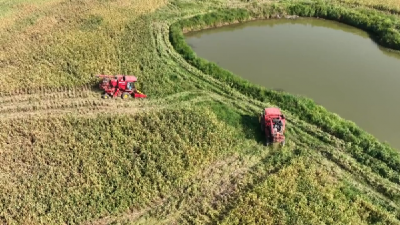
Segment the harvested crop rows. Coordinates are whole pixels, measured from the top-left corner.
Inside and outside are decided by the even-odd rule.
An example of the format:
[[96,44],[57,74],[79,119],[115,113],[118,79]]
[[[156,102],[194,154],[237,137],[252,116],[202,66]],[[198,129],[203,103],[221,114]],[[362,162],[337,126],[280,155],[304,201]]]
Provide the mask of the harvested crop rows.
[[[287,118],[287,143],[284,148],[263,146],[263,138],[259,132],[258,113],[264,108],[275,104],[258,100],[194,66],[176,51],[171,41],[170,26],[180,19],[205,14],[213,10],[235,7],[247,8],[256,12],[256,3],[232,0],[195,2],[182,0],[160,1],[87,1],[47,1],[28,11],[45,20],[64,16],[64,21],[47,30],[35,22],[25,27],[11,25],[18,14],[30,7],[10,12],[9,19],[0,24],[0,29],[9,29],[0,40],[0,46],[8,52],[0,55],[0,73],[17,75],[16,83],[4,88],[0,96],[0,189],[0,222],[12,224],[55,224],[68,223],[91,224],[204,224],[241,224],[245,223],[268,224],[297,224],[344,223],[369,224],[379,221],[386,224],[400,224],[400,175],[397,158],[374,152],[372,147],[354,143],[309,121],[303,120],[297,108],[283,111]],[[91,73],[134,74],[139,78],[139,89],[149,97],[142,100],[102,99]],[[80,4],[85,10],[80,14],[64,14],[59,10],[72,9]],[[368,1],[356,1],[362,6],[387,11]],[[58,29],[63,26],[70,32],[64,42],[57,42],[64,33]],[[23,43],[24,38],[36,29],[37,38]],[[112,22],[109,12],[118,13],[120,19]],[[41,42],[53,43],[46,48],[38,47]],[[386,6],[395,10],[394,2],[386,1]],[[0,81],[12,81],[11,77],[1,76]],[[38,63],[24,67],[34,59],[38,59]],[[18,46],[32,50],[26,52],[18,50]],[[354,1],[344,1],[343,5],[349,4],[353,7]],[[269,4],[274,1],[261,1],[257,4]],[[82,28],[82,21],[92,21]],[[9,38],[19,33],[13,42]],[[48,33],[55,28],[54,36]],[[96,35],[98,41],[90,40]]]

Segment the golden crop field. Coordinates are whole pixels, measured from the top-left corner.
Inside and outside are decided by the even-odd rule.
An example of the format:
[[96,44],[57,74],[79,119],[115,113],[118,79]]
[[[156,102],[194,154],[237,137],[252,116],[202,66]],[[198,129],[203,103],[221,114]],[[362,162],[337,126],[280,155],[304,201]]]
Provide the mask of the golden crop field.
[[[194,57],[182,40],[182,29],[197,28],[223,24],[222,19],[236,21],[245,16],[271,16],[279,10],[283,13],[290,10],[305,14],[326,12],[368,26],[381,18],[385,21],[376,28],[387,45],[400,46],[398,19],[399,2],[393,1],[320,1],[317,6],[311,6],[301,1],[282,1],[205,0],[201,1],[177,0],[28,0],[9,1],[0,0],[0,188],[0,223],[8,224],[278,224],[400,224],[400,157],[397,150],[381,143],[352,124],[314,105],[310,101],[256,87],[232,77],[220,68]],[[138,77],[138,89],[148,95],[148,99],[102,99],[100,91],[96,87],[99,81],[95,74],[132,74]],[[287,144],[283,147],[265,147],[259,129],[258,114],[264,107],[280,105],[287,118]],[[189,18],[203,14],[198,19],[197,24]],[[207,12],[229,9],[207,16]]]

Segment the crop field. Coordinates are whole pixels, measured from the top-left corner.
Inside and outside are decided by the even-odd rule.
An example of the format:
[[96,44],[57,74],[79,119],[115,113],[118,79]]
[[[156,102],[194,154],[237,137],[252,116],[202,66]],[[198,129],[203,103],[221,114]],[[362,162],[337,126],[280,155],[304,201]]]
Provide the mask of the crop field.
[[[399,3],[395,1],[359,0],[318,1],[314,3],[299,1],[206,0],[200,1],[178,0],[0,0],[0,223],[7,224],[325,224],[400,224],[400,157],[398,150],[378,141],[351,122],[342,119],[307,99],[258,87],[211,63],[197,57],[184,41],[183,32],[258,18],[269,18],[279,14],[293,14],[333,19],[371,31],[379,44],[400,51]],[[131,74],[138,77],[138,89],[149,96],[145,99],[102,99],[95,74]],[[257,115],[268,106],[279,106],[287,117],[286,146],[264,146]]]

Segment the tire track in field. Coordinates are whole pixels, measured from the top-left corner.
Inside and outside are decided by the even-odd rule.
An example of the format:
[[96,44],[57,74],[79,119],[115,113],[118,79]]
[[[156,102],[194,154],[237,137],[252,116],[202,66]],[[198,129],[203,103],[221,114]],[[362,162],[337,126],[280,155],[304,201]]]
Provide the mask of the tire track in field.
[[[92,221],[84,224],[94,224],[98,225],[114,223],[118,221],[126,221],[133,222],[141,218],[141,216],[148,215],[152,217],[157,216],[167,217],[175,214],[178,213],[194,201],[206,194],[214,191],[221,192],[229,186],[231,180],[235,178],[240,178],[248,169],[252,165],[249,161],[253,161],[253,164],[257,162],[260,157],[253,157],[247,161],[240,158],[236,153],[227,157],[215,161],[205,166],[194,175],[188,185],[176,190],[170,195],[162,199],[155,199],[153,204],[142,209],[131,210],[125,213],[123,213],[117,216],[110,216],[102,218],[98,220]],[[195,188],[197,185],[202,186],[198,189],[202,191],[196,193]],[[158,222],[172,224],[168,217],[168,221],[160,221]],[[195,197],[192,198],[193,193]]]
[[[83,224],[99,225],[108,224],[118,221],[129,221],[131,222],[137,220],[141,216],[150,212],[161,208],[162,210],[166,206],[170,204],[177,203],[173,200],[178,200],[174,197],[181,195],[183,191],[184,192],[190,188],[190,186],[186,186],[181,188],[181,190],[176,190],[174,194],[162,199],[155,199],[151,205],[142,209],[132,209],[127,212],[121,214],[117,216],[110,216],[104,217],[100,219],[84,223]],[[222,160],[217,160],[209,165],[204,170],[200,170],[194,177],[193,180],[199,182],[206,179],[210,176],[212,172],[220,170],[227,165],[231,165],[233,163],[239,158],[235,155],[226,158]],[[190,185],[196,184],[195,182],[191,182]]]
[[105,101],[101,101],[100,95],[87,86],[81,86],[83,87],[69,88],[57,88],[35,89],[30,94],[23,90],[17,90],[12,93],[7,93],[9,94],[2,93],[0,97],[0,119],[8,119],[24,117],[31,115],[32,116],[40,116],[44,114],[54,113],[55,114],[61,114],[64,112],[79,112],[80,110],[87,109],[95,110],[109,105]]
[[[228,90],[229,96],[222,96],[224,97],[229,97],[225,99],[224,103],[228,103],[238,109],[253,113],[265,107],[274,106],[267,103],[260,102],[256,100],[250,99],[242,94],[232,89],[227,85],[215,80],[209,75],[203,73],[184,60],[174,49],[169,40],[169,26],[173,21],[162,23],[157,23],[152,27],[158,31],[153,33],[162,37],[156,37],[159,43],[157,44],[164,46],[165,51],[161,55],[165,54],[175,61],[175,63],[189,72],[192,76],[196,77],[200,80],[209,80],[213,82],[216,88],[218,87],[223,90]],[[353,157],[346,148],[346,144],[343,140],[323,131],[318,127],[312,124],[306,122],[293,115],[289,111],[282,110],[287,117],[288,125],[296,127],[308,134],[322,141],[326,144],[336,146],[336,151],[340,151],[341,155],[343,153],[353,159]],[[223,99],[221,95],[219,99]]]
[[28,94],[19,94],[11,96],[0,97],[0,121],[13,119],[30,118],[57,117],[66,115],[87,116],[94,116],[100,114],[132,114],[143,111],[156,110],[171,107],[190,107],[192,104],[213,99],[219,96],[205,91],[190,91],[182,92],[160,98],[150,99],[152,98],[142,99],[129,99],[125,100],[120,98],[111,99],[102,99],[100,93],[93,92],[89,89],[83,90],[71,90],[56,92],[43,92]]
[[77,94],[68,91],[66,92],[43,94],[43,93],[17,95],[12,97],[6,97],[0,98],[1,106],[0,111],[1,119],[23,118],[29,116],[42,117],[52,115],[60,115],[68,113],[80,114],[84,114],[87,112],[94,112],[98,111],[100,112],[109,109],[116,108],[120,108],[124,106],[140,106],[138,101],[107,101],[107,99],[101,99],[100,95],[97,95],[89,91],[81,92]]
[[[211,215],[206,215],[210,209],[217,207],[223,207],[240,195],[243,191],[264,180],[270,175],[277,172],[281,169],[286,166],[286,163],[276,168],[271,164],[268,161],[272,155],[279,153],[279,148],[266,148],[253,142],[249,142],[246,147],[251,153],[244,155],[239,155],[237,152],[225,157],[221,157],[208,165],[204,165],[191,179],[188,185],[176,190],[170,195],[162,199],[155,199],[153,204],[143,209],[131,210],[114,217],[107,217],[84,224],[109,224],[118,222],[123,223],[127,222],[132,223],[136,223],[140,220],[143,224],[151,223],[162,224],[187,224],[188,217],[197,213],[201,213],[203,218]],[[264,173],[259,174],[259,167],[268,168]],[[295,146],[293,142],[285,147],[294,150]],[[208,223],[210,218],[206,219]],[[204,211],[206,207],[208,210]]]
[[[335,173],[346,180],[350,181],[356,187],[363,192],[368,194],[372,198],[376,199],[395,209],[400,209],[395,200],[390,195],[395,194],[400,195],[400,190],[396,184],[389,180],[380,176],[381,175],[370,171],[368,166],[360,163],[349,153],[343,141],[333,136],[311,128],[315,125],[306,124],[302,121],[299,121],[304,123],[305,126],[297,126],[292,128],[299,138],[300,142],[297,144],[308,148],[313,145],[313,148],[326,162],[332,169],[335,166]],[[321,139],[322,135],[329,138],[325,139]],[[386,191],[380,187],[385,186]]]
[[[324,132],[318,127],[312,124],[310,124],[302,120],[288,112],[282,110],[287,116],[289,126],[293,126],[304,133],[317,138],[317,139],[325,144],[331,145],[337,147],[330,150],[329,151],[333,153],[337,152],[341,155],[345,155],[355,163],[354,165],[360,168],[358,172],[362,172],[364,165],[357,163],[353,157],[348,151],[344,141],[328,133]],[[164,47],[164,51],[159,55],[168,55],[170,59],[173,59],[175,63],[200,81],[203,80],[207,80],[214,81],[211,76],[204,74],[192,66],[181,57],[173,48],[169,42],[168,35],[169,30],[167,24],[158,23],[154,27],[158,32],[153,33],[160,36],[163,34],[163,37],[156,37],[159,43],[158,44]],[[219,82],[214,82],[214,88],[219,88],[223,90],[227,90],[230,95],[224,102],[238,108],[242,111],[253,113],[265,107],[272,106],[272,105],[249,99],[234,90],[228,90],[230,89],[226,84],[222,84]],[[393,206],[393,205],[397,205],[377,190],[374,184],[364,183],[366,189],[373,190],[373,195]],[[337,162],[333,159],[323,155],[323,157],[343,170],[340,164],[345,164],[349,162],[343,159],[339,160],[342,162]],[[322,153],[327,151],[328,147],[323,149],[317,150]],[[299,135],[293,132],[290,138],[293,138]],[[391,183],[391,190],[396,192],[395,187]],[[373,174],[374,179],[378,179],[377,174]],[[364,177],[356,172],[357,173],[352,175]],[[227,96],[221,96],[220,94],[219,99],[222,99]],[[386,183],[386,185],[390,184],[381,180],[380,182]],[[300,141],[298,144],[303,145]],[[196,205],[194,201],[192,205]]]

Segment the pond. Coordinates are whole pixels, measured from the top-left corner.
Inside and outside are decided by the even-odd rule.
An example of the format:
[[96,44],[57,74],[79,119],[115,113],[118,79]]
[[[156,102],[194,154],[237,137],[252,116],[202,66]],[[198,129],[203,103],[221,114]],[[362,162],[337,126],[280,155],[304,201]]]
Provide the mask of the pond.
[[220,66],[252,82],[269,88],[309,97],[322,106],[346,119],[353,121],[360,127],[375,136],[381,141],[385,141],[395,148],[400,149],[400,54],[388,51],[380,47],[371,40],[366,32],[340,23],[319,19],[300,18],[295,20],[281,19],[255,21],[185,34],[187,43],[191,46],[198,56],[214,62]]

